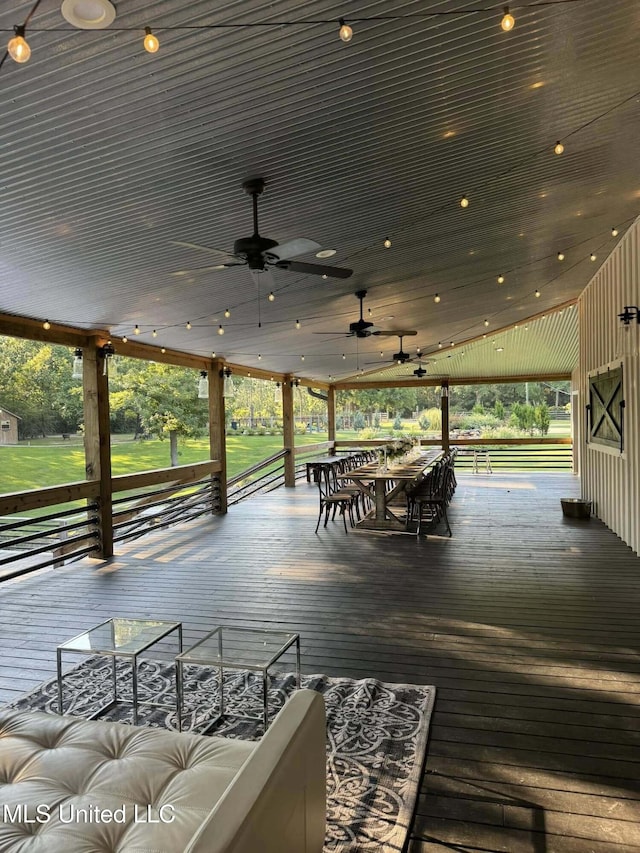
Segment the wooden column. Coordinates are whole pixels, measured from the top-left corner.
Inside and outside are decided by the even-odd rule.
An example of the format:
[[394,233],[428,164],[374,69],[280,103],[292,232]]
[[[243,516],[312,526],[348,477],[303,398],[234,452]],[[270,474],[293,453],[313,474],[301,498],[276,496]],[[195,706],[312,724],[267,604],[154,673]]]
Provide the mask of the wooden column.
[[113,556],[113,535],[112,496],[108,377],[104,371],[104,358],[100,355],[99,341],[93,340],[83,350],[83,391],[84,413],[84,435],[86,478],[90,480],[100,480],[100,489],[98,503],[98,521],[101,547],[98,555],[105,559]]
[[226,452],[225,413],[223,361],[215,360],[208,372],[209,392],[209,419],[210,459],[219,460],[222,466],[219,475],[213,474],[212,477],[220,476],[220,513],[227,513],[227,475]]
[[327,406],[328,428],[328,441],[335,445],[336,433],[336,395],[334,386],[330,385],[327,390]]
[[450,445],[450,438],[449,433],[450,429],[449,424],[449,384],[448,380],[443,380],[441,384],[441,440],[443,451],[448,452]]
[[283,377],[282,390],[283,434],[283,445],[284,449],[289,451],[285,457],[285,486],[295,487],[295,453],[294,420],[293,391],[292,384],[293,378],[290,374]]

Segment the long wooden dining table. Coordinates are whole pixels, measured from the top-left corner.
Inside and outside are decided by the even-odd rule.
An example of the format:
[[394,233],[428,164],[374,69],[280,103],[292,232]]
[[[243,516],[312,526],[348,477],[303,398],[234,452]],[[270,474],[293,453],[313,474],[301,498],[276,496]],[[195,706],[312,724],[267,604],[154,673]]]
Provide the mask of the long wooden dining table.
[[[380,465],[373,463],[362,466],[340,475],[338,479],[352,481],[360,490],[369,495],[373,503],[373,508],[355,525],[360,528],[379,530],[405,530],[405,522],[396,515],[390,507],[391,502],[412,483],[419,475],[432,466],[444,454],[439,447],[421,452],[416,458],[385,469]],[[394,483],[390,488],[389,482]]]

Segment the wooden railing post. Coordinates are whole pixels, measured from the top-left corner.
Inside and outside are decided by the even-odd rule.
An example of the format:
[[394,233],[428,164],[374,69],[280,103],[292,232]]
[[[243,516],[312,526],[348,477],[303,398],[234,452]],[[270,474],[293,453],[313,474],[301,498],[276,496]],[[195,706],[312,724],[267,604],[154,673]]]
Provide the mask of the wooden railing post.
[[97,517],[100,539],[100,549],[99,556],[106,559],[113,555],[112,485],[111,478],[111,462],[108,377],[105,367],[105,361],[99,341],[94,339],[83,349],[83,391],[84,413],[84,439],[86,480],[99,480],[98,512]]
[[447,452],[450,447],[449,403],[449,380],[442,380],[441,387],[441,439],[443,451]]
[[209,423],[210,445],[210,459],[220,460],[221,468],[219,475],[220,479],[220,513],[226,513],[228,508],[227,489],[226,443],[225,424],[224,375],[224,365],[222,361],[214,360],[208,373],[209,389]]
[[328,429],[328,441],[334,445],[335,445],[336,435],[336,400],[335,387],[334,385],[330,385],[327,390],[327,407]]
[[295,449],[294,426],[293,387],[293,378],[290,374],[283,377],[282,390],[283,432],[283,446],[287,453],[284,462],[284,466],[285,486],[295,487]]

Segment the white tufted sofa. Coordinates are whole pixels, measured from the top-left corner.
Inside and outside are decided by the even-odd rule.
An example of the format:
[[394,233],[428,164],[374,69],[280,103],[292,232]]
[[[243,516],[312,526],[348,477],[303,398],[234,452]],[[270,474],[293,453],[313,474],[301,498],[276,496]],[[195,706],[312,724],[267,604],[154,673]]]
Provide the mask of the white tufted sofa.
[[320,694],[307,689],[295,692],[259,743],[211,737],[24,711],[0,710],[0,852],[5,853],[234,853],[321,853],[325,834],[326,779],[326,742],[324,702]]

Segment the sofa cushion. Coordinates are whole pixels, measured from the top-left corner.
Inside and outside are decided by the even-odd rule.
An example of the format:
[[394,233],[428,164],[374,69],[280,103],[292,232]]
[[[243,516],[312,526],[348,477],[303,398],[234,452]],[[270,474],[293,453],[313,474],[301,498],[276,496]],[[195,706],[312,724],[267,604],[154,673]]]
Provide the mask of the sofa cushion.
[[100,851],[174,853],[183,849],[258,745],[246,741],[186,734],[32,712],[0,710],[0,849],[6,853],[96,853]]

